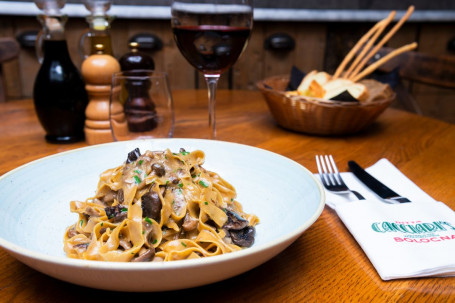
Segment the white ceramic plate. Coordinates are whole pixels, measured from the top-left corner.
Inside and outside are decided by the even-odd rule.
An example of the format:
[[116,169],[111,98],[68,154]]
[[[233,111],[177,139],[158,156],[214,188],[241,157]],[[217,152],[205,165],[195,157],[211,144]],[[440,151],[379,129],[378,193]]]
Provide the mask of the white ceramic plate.
[[[223,280],[247,271],[267,261],[285,249],[316,221],[323,209],[325,198],[323,188],[310,171],[294,161],[274,153],[250,146],[218,141],[191,139],[157,139],[145,141],[129,141],[104,144],[70,151],[43,158],[17,168],[0,177],[0,208],[2,212],[0,223],[0,246],[20,261],[41,272],[61,280],[94,288],[123,291],[159,291],[180,289],[198,286]],[[67,227],[77,221],[77,215],[70,212],[69,201],[74,200],[84,200],[95,193],[100,173],[107,169],[120,165],[127,158],[127,153],[137,147],[142,151],[170,149],[177,152],[181,146],[189,151],[200,149],[206,153],[205,168],[216,172],[236,188],[239,201],[247,212],[257,214],[261,221],[256,230],[255,244],[250,248],[228,254],[200,259],[169,262],[137,263],[122,263],[78,260],[67,258],[63,250],[63,235]]]

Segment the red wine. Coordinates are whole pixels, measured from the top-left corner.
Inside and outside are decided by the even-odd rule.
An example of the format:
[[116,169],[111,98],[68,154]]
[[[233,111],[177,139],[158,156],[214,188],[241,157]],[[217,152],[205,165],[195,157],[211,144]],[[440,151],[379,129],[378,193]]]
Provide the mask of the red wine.
[[34,88],[34,99],[35,109],[40,122],[46,133],[45,137],[48,142],[57,143],[65,143],[78,141],[84,139],[84,133],[85,109],[88,103],[88,97],[85,89],[85,85],[80,74],[72,62],[69,55],[66,40],[45,40],[43,45],[44,47],[44,59],[35,81]]
[[238,27],[211,25],[203,25],[199,26],[177,26],[173,28],[174,37],[181,52],[188,61],[197,69],[205,74],[220,74],[231,67],[238,58],[246,46],[246,42],[250,34],[250,28],[246,27]]

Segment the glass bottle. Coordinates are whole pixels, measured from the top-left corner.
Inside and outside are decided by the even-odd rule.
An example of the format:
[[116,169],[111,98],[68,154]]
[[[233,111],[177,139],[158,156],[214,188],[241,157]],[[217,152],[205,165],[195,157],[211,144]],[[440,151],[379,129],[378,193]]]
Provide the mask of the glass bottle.
[[44,9],[44,14],[37,16],[43,27],[42,34],[42,42],[43,60],[35,80],[33,94],[35,109],[40,122],[46,133],[45,138],[48,142],[55,143],[66,143],[79,141],[84,139],[84,134],[85,110],[88,103],[88,98],[83,80],[79,72],[71,60],[68,49],[64,33],[64,28],[67,17],[60,13],[61,3],[65,1],[39,0],[34,0],[38,7]]
[[114,18],[115,17],[107,15],[107,12],[110,8],[112,1],[110,0],[84,0],[84,4],[91,14],[85,18],[90,28],[81,36],[79,46],[79,52],[82,58],[84,59],[93,54],[97,53],[96,45],[103,45],[103,53],[114,56],[113,51],[110,32],[110,26]]

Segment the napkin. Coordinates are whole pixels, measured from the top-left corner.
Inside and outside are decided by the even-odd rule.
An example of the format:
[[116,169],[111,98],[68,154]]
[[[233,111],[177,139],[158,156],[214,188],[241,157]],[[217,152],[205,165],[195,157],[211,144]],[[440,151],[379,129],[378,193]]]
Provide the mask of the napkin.
[[416,277],[433,276],[455,276],[455,212],[443,203],[435,200],[423,191],[403,174],[391,163],[386,159],[381,159],[374,165],[366,169],[369,173],[396,192],[412,201],[411,203],[389,204],[384,202],[364,185],[351,173],[341,173],[343,179],[350,188],[359,191],[367,200],[358,200],[352,195],[339,195],[326,191],[326,204],[334,209],[347,228],[362,248],[382,279],[387,280]]

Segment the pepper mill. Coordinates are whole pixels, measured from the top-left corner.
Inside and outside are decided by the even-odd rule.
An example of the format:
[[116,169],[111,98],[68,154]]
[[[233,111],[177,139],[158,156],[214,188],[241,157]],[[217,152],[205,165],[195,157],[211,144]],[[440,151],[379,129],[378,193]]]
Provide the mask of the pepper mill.
[[147,54],[143,52],[139,51],[139,44],[136,42],[130,42],[129,45],[130,51],[122,56],[119,61],[122,71],[141,70],[154,70],[155,66],[153,58]]
[[136,42],[129,43],[130,51],[121,57],[119,61],[121,68],[125,75],[131,75],[131,79],[126,80],[125,86],[128,92],[128,97],[124,105],[124,111],[128,126],[129,132],[145,132],[154,129],[157,125],[157,117],[154,102],[149,95],[149,91],[152,84],[149,79],[146,79],[147,71],[153,70],[155,66],[152,57],[145,53],[139,51],[139,44]]
[[96,45],[97,53],[89,56],[82,64],[81,71],[86,84],[86,90],[89,96],[89,103],[86,109],[86,117],[84,130],[87,143],[90,145],[104,143],[113,141],[109,118],[109,102],[111,90],[111,83],[113,74],[120,71],[120,66],[117,60],[110,55],[103,53],[104,46],[101,44]]

